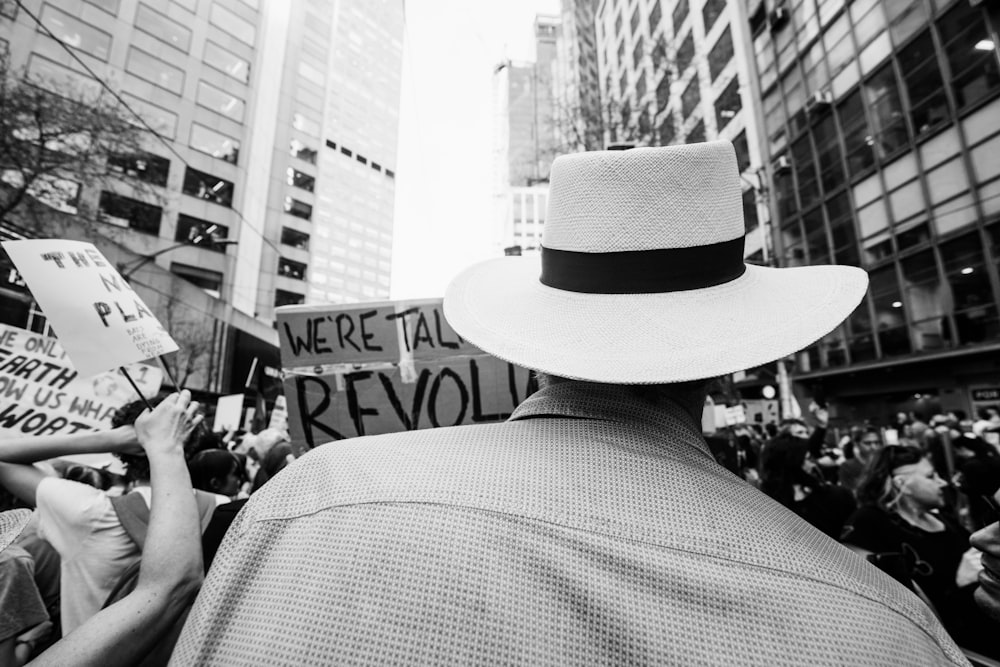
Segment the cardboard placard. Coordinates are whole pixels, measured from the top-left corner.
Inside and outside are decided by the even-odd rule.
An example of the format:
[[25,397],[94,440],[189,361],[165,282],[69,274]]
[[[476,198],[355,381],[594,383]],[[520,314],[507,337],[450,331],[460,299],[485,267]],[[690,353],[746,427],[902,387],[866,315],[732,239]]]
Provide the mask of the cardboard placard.
[[74,241],[45,239],[6,242],[2,244],[59,338],[60,343],[69,355],[74,367],[81,375],[89,377],[105,371],[175,351],[178,347],[153,314],[111,264],[92,244]]
[[[338,306],[296,306],[277,308],[289,431],[294,449],[299,453],[331,440],[435,427],[503,421],[534,390],[534,381],[528,370],[490,356],[459,337],[444,319],[441,299]],[[341,344],[340,332],[350,331],[348,323],[355,323],[354,332],[371,336],[353,339],[359,345]]]
[[[0,439],[30,435],[50,435],[109,429],[114,410],[140,397],[117,371],[108,371],[88,378],[78,374],[57,339],[0,323]],[[145,396],[152,397],[159,392],[163,376],[161,369],[152,365],[134,364],[126,368]]]
[[222,432],[227,431],[232,428],[236,428],[240,427],[242,419],[244,398],[244,393],[230,395],[220,396],[217,401],[216,410],[212,430],[215,432]]

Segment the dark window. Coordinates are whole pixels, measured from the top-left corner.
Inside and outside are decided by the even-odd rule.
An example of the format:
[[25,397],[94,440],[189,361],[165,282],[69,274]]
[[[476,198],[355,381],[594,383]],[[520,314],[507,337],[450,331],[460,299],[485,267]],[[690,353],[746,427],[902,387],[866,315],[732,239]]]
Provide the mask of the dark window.
[[393,178],[394,180],[394,171],[388,169],[384,169],[385,173],[389,178]]
[[691,129],[686,138],[685,143],[696,143],[705,141],[705,132],[703,120],[699,120],[697,124]]
[[853,363],[875,360],[876,354],[873,335],[871,331],[871,322],[867,306],[867,299],[862,302],[848,320],[852,336],[849,341],[848,346]]
[[305,280],[307,266],[308,265],[281,257],[278,263],[278,273],[279,275],[299,280]]
[[908,229],[904,231],[897,231],[896,235],[897,245],[900,252],[909,248],[930,242],[930,232],[928,224],[924,222]]
[[311,164],[316,164],[317,158],[317,151],[308,147],[302,142],[296,139],[292,139],[290,142],[290,153],[292,156]]
[[215,243],[221,240],[227,239],[229,230],[227,226],[179,213],[175,236],[175,241],[195,244],[214,251],[222,252],[226,246]]
[[833,115],[827,114],[813,128],[813,133],[820,170],[820,179],[825,193],[831,193],[845,183],[845,177],[841,158],[840,145],[838,141]]
[[302,218],[307,220],[311,220],[312,212],[312,206],[288,196],[286,196],[284,203],[284,211],[294,216]]
[[901,260],[901,265],[906,305],[913,321],[912,334],[914,345],[917,350],[926,350],[943,348],[950,339],[950,328],[947,322],[947,315],[945,306],[946,286],[940,281],[937,264],[932,250],[926,250]]
[[835,262],[838,264],[861,265],[857,247],[856,235],[849,198],[846,192],[842,192],[826,202],[826,209],[830,224]]
[[366,157],[365,157],[361,155],[356,155],[356,159],[359,163],[367,165],[368,162]]
[[659,127],[659,134],[658,141],[661,146],[669,145],[674,139],[676,135],[676,127],[672,113],[668,113],[664,118]]
[[708,61],[711,80],[714,81],[734,56],[734,49],[730,29],[727,27],[711,50],[708,55]]
[[782,255],[780,262],[780,266],[793,267],[806,265],[805,254],[804,237],[798,220],[793,220],[781,227]]
[[679,48],[676,55],[676,62],[679,73],[683,73],[686,68],[690,65],[693,60],[695,52],[692,33],[689,33]]
[[621,97],[625,97],[628,87],[628,73],[626,70],[622,75],[619,82],[620,92]]
[[704,30],[706,34],[710,31],[715,22],[724,10],[726,6],[726,0],[706,0],[702,10],[704,27]]
[[227,207],[231,207],[234,190],[234,183],[220,178],[188,167],[185,172],[185,176],[182,191],[186,194]]
[[870,285],[869,289],[875,309],[876,319],[883,356],[893,356],[910,352],[910,340],[905,320],[904,307],[897,279],[895,264],[890,264],[884,267],[870,272]]
[[805,135],[791,145],[792,164],[797,178],[801,208],[806,209],[817,203],[820,196],[813,157],[808,135]]
[[640,141],[645,142],[650,141],[652,138],[653,125],[650,119],[648,104],[638,112],[637,125]]
[[873,146],[880,160],[885,160],[907,144],[907,132],[896,80],[891,65],[886,64],[863,84],[874,125]]
[[276,289],[275,293],[274,306],[277,307],[291,305],[296,305],[303,304],[305,300],[304,295],[280,289]]
[[696,74],[693,78],[681,96],[682,104],[682,116],[686,119],[697,107],[700,102],[700,89],[699,80]]
[[146,153],[142,154],[118,154],[110,155],[107,162],[109,171],[135,178],[159,186],[163,186],[167,184],[170,162],[169,160],[152,154]]
[[636,101],[641,102],[646,93],[646,77],[644,71],[641,70],[636,73]]
[[749,189],[744,191],[742,197],[744,218],[745,222],[745,232],[749,233],[758,227],[759,224],[756,203],[755,190]]
[[326,140],[325,142],[326,146],[332,149],[336,150],[337,148],[337,144],[331,140]]
[[630,29],[632,34],[635,35],[637,29],[640,23],[640,14],[638,5],[632,14],[630,21]]
[[745,131],[736,136],[733,141],[737,162],[739,172],[742,173],[749,169],[751,161],[749,153],[748,143]]
[[158,235],[162,216],[162,208],[154,205],[106,191],[102,191],[99,202],[99,216],[102,222],[106,222],[152,235]]
[[670,81],[668,72],[664,72],[656,89],[656,98],[658,110],[661,111],[666,107],[669,101],[670,93]]
[[651,54],[654,70],[658,70],[666,57],[667,50],[666,43],[662,34],[661,34],[657,40]]
[[[970,105],[1000,87],[995,45],[988,31],[985,18],[981,9],[972,7],[969,2],[959,2],[937,23],[952,77],[951,83],[959,108]],[[978,45],[989,46],[985,49]]]
[[923,34],[917,37],[898,53],[899,62],[910,105],[910,115],[915,133],[919,135],[948,119],[949,113],[943,84],[930,31],[926,29]]
[[829,249],[823,217],[821,209],[818,207],[804,214],[802,219],[810,264],[829,264]]
[[791,220],[798,212],[798,206],[795,199],[794,192],[795,192],[794,183],[790,170],[784,170],[776,173],[774,177],[778,214],[780,222],[784,223]]
[[353,156],[353,152],[345,147],[341,146],[341,150],[342,154],[347,155],[345,156],[351,157]]
[[172,262],[170,268],[171,272],[198,286],[208,293],[218,298],[220,295],[223,277],[222,273],[180,263]]
[[633,51],[633,68],[638,69],[643,59],[644,53],[643,51],[644,47],[644,41],[641,35],[639,36],[636,41]]
[[308,250],[310,237],[309,234],[286,227],[282,227],[281,234],[281,243],[287,245],[304,250]]
[[616,36],[620,35],[623,22],[623,17],[620,11],[616,18],[615,25],[615,34]]
[[993,295],[985,266],[980,238],[976,231],[940,245],[940,250],[946,277],[951,290],[959,343],[977,342],[997,337],[999,329]]
[[622,38],[619,43],[617,51],[617,63],[620,67],[624,63],[625,47],[625,40],[626,39]]
[[296,187],[303,189],[309,192],[313,192],[315,185],[315,179],[314,177],[299,171],[289,166],[286,171],[286,177],[287,184]]
[[846,159],[849,176],[852,178],[866,171],[874,165],[874,155],[872,145],[874,141],[868,126],[861,97],[860,90],[854,90],[838,107],[838,111],[846,149]]
[[716,100],[715,105],[715,111],[718,131],[724,128],[737,114],[741,109],[741,99],[739,93],[738,80],[735,76],[732,80],[720,94]]
[[676,5],[672,13],[673,30],[676,35],[681,25],[686,18],[689,10],[688,0],[679,0]]
[[659,0],[654,0],[653,5],[648,17],[649,27],[650,35],[655,31],[661,20],[661,9]]

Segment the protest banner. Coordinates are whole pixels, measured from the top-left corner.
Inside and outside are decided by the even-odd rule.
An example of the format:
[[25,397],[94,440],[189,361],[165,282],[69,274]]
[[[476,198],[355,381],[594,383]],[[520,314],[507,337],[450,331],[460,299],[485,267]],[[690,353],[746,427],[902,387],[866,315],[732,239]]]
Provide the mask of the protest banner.
[[[118,372],[110,371],[88,377],[78,374],[57,339],[0,323],[0,439],[30,435],[55,435],[108,429],[114,410],[140,397]],[[129,373],[146,397],[157,395],[162,381],[162,372],[158,367],[142,364],[128,365]]]
[[2,244],[59,338],[60,344],[68,354],[76,371],[86,377],[177,350],[177,346],[150,310],[115,269],[92,244],[77,241],[46,239],[6,242]]
[[297,454],[331,440],[434,427],[504,421],[535,386],[529,371],[486,354],[457,335],[444,318],[441,299],[367,304],[280,307],[276,310],[290,435]]
[[220,396],[217,400],[214,422],[212,430],[216,432],[222,432],[240,427],[243,413],[244,393]]

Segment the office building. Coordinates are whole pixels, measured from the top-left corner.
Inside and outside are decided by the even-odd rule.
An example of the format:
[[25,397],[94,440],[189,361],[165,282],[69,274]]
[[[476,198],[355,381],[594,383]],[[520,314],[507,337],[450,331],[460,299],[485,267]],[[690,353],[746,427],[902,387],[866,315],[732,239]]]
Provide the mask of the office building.
[[[834,263],[861,266],[870,273],[869,294],[845,324],[794,358],[793,375],[799,394],[832,398],[838,416],[853,423],[866,418],[882,424],[898,411],[917,411],[926,418],[938,410],[971,411],[1000,399],[1000,281],[1000,54],[996,41],[999,24],[997,3],[962,0],[800,0],[790,2],[750,1],[746,10],[765,115],[761,146],[771,187],[775,254],[780,266]],[[768,383],[767,372],[753,374]]]

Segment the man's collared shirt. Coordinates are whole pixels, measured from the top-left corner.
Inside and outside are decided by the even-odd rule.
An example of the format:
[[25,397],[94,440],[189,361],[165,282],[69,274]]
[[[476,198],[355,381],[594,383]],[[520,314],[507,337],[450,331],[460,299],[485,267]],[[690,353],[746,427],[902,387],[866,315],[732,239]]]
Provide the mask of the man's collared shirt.
[[524,402],[507,423],[419,431],[327,443],[298,460],[254,495],[227,535],[179,641],[172,664],[493,663],[810,664],[968,664],[930,611],[904,588],[714,462],[694,420],[674,403],[655,407],[634,397],[627,388],[570,382],[544,388]]

